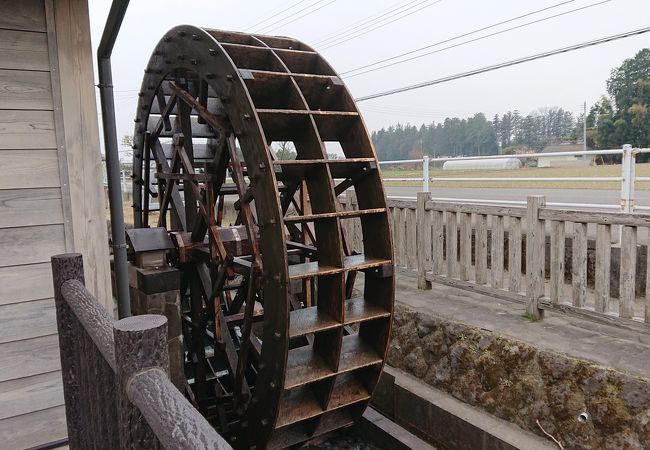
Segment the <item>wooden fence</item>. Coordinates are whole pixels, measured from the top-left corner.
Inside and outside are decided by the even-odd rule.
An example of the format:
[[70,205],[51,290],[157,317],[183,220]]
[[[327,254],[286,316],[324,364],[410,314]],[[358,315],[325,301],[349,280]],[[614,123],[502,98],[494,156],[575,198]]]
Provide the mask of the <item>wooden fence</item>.
[[[544,309],[559,309],[610,322],[622,323],[646,330],[646,324],[650,323],[650,266],[647,262],[647,243],[639,245],[640,230],[650,228],[650,215],[562,210],[547,207],[544,196],[529,196],[526,206],[509,207],[432,201],[429,193],[418,193],[417,202],[389,199],[396,267],[416,271],[418,275],[418,288],[430,290],[432,282],[450,285],[514,301],[525,302],[527,314],[531,319],[542,319]],[[346,232],[353,242],[359,241],[354,226],[347,225]],[[612,243],[612,231],[621,235],[620,244]],[[348,206],[354,202],[354,195],[349,193],[345,201]],[[610,290],[612,284],[619,291],[615,297]],[[643,259],[638,258],[638,249],[642,250]],[[636,273],[639,266],[646,273]],[[616,261],[612,257],[614,249],[617,256]],[[617,280],[612,279],[612,274],[619,275]],[[644,291],[644,299],[638,296]]]
[[169,360],[167,348],[167,319],[161,315],[141,315],[115,321],[84,286],[82,256],[77,254],[66,254],[52,257],[52,266],[62,369],[68,436],[71,449],[122,449],[145,448],[186,449],[231,449],[229,445],[169,380]]

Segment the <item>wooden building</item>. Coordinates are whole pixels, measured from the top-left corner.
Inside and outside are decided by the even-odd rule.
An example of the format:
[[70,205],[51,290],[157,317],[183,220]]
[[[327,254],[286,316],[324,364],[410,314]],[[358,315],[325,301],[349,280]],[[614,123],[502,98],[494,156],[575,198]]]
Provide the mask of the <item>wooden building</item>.
[[102,184],[100,151],[87,0],[0,0],[0,449],[22,449],[64,438],[66,434],[56,323],[49,261],[52,255],[64,252],[79,252],[84,255],[86,284],[100,300],[107,302],[111,300],[105,205]]

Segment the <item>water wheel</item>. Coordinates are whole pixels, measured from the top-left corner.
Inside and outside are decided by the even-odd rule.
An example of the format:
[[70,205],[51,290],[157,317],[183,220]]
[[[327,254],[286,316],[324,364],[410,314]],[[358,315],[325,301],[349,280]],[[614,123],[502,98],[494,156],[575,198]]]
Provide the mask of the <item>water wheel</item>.
[[[176,247],[170,263],[182,270],[181,292],[187,396],[235,447],[283,448],[350,424],[363,413],[381,372],[389,337],[394,295],[392,248],[387,207],[376,156],[363,121],[349,92],[329,64],[312,48],[291,38],[251,35],[181,25],[169,31],[157,45],[145,70],[135,118],[133,195],[135,228],[165,227]],[[279,159],[274,149],[277,142],[296,151],[294,159]],[[356,205],[343,207],[339,198],[347,189],[356,193]],[[355,245],[345,231],[355,227],[364,238]],[[236,213],[228,220],[227,205]]]

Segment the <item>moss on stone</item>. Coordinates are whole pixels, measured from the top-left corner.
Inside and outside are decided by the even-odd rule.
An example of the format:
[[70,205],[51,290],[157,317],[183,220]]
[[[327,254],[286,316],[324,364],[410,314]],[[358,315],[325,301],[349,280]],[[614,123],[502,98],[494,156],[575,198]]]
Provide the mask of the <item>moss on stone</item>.
[[[461,400],[484,409],[494,415],[543,436],[537,424],[537,420],[567,448],[584,449],[602,448],[607,449],[637,449],[650,448],[650,380],[634,376],[560,354],[540,350],[528,344],[462,324],[415,312],[398,305],[387,360],[390,365],[408,371],[433,386],[449,393]],[[580,420],[580,414],[587,412],[587,420]]]

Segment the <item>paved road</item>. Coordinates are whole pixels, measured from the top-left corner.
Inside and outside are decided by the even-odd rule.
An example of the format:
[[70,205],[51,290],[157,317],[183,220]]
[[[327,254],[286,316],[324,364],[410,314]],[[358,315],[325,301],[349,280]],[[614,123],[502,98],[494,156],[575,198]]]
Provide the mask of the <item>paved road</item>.
[[[545,195],[547,202],[605,204],[618,205],[620,200],[620,192],[616,190],[582,189],[551,189],[529,188],[483,188],[461,187],[457,188],[447,187],[430,187],[432,197],[443,198],[475,199],[486,200],[526,200],[527,195]],[[421,188],[415,187],[387,187],[388,196],[405,196],[414,197]],[[650,206],[650,191],[637,191],[636,205]]]

